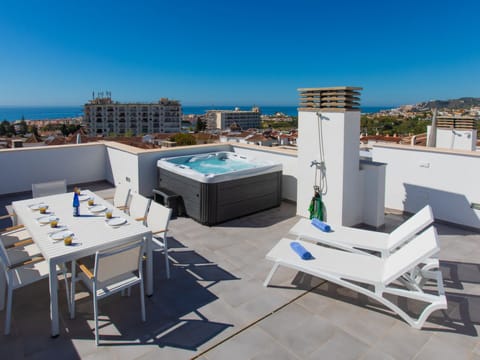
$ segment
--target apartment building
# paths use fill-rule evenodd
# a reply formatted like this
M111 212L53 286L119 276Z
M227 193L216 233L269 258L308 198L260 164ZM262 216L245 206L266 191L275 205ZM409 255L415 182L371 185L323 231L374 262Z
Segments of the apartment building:
M134 135L157 133L172 133L179 132L181 127L182 109L179 101L166 98L161 98L157 103L121 103L112 101L111 96L95 98L84 105L84 121L91 136L102 135L122 135L126 133L130 133Z
M259 107L253 107L251 111L243 111L236 108L233 110L208 110L205 116L207 123L207 129L212 130L219 129L221 130L230 129L233 124L236 124L240 129L259 128L261 127L261 113Z

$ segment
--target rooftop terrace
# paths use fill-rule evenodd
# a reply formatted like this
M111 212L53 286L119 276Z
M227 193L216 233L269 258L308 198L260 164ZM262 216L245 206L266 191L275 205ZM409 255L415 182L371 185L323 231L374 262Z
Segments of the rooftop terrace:
M10 336L0 336L0 348L4 359L50 359L59 355L63 358L168 359L310 359L329 358L356 359L363 358L402 359L480 358L480 343L478 336L480 321L480 269L478 263L480 257L479 234L437 223L440 239L440 259L448 301L448 310L432 313L423 330L413 329L389 311L362 296L319 279L281 267L267 289L262 284L272 265L264 256L270 249L297 221L295 205L285 201L280 207L210 227L203 226L187 218L180 217L170 221L170 240L173 278L165 280L163 257L159 252L155 257L155 294L147 300L147 323L140 322L137 292L135 288L131 297L112 296L100 303L101 346L95 347L93 330L93 310L90 296L85 292L78 293L77 318L70 321L64 296L60 290L61 334L57 339L50 339L48 280L16 291L14 298L12 332ZM113 190L109 183L102 181L84 185L106 198ZM0 196L0 213L4 214L4 205L16 200L30 197L29 192ZM385 231L389 232L404 220L401 216L387 214ZM4 321L5 312L0 312L0 322Z

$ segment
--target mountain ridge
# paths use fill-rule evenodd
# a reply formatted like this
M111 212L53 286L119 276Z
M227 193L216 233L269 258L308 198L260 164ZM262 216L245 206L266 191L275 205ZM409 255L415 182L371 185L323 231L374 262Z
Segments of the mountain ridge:
M480 98L470 97L460 97L462 98L443 100L432 100L424 102L418 103L416 106L420 108L431 109L435 108L440 109L469 109L472 107L480 106Z

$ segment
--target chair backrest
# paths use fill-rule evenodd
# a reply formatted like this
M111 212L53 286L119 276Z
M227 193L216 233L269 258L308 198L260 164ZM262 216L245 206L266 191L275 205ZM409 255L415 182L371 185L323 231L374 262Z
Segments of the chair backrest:
M147 214L151 201L151 199L149 199L139 194L135 193L134 192L131 196L131 200L129 206L129 215L135 219L144 218L148 215Z
M440 250L438 243L438 235L434 226L432 226L404 245L397 251L389 256L384 261L384 267L382 277L382 283L387 284L397 279L408 271L412 270L417 265L429 258Z
M32 184L32 194L33 198L63 193L67 192L67 186L65 178L64 180L60 180L40 183L36 183Z
M115 189L115 192L113 200L113 205L117 207L122 206L127 206L131 190L129 186L123 183L124 184L118 184Z
M168 226L172 213L172 209L164 206L156 202L152 202L148 213L147 218L146 224L150 230L154 233L158 231L165 230L165 232L168 228Z
M143 238L132 242L96 253L94 275L97 282L108 282L108 280L113 279L124 274L133 272L138 270L141 274L143 248L144 242Z
M395 229L389 236L387 245L389 250L393 250L399 246L403 243L409 240L434 222L433 212L430 206L426 204L426 206Z

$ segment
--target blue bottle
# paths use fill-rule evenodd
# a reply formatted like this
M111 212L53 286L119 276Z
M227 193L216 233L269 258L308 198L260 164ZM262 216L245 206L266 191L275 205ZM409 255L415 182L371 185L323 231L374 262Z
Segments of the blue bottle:
M73 216L80 216L80 214L79 210L80 204L78 194L77 192L74 192L73 203Z

